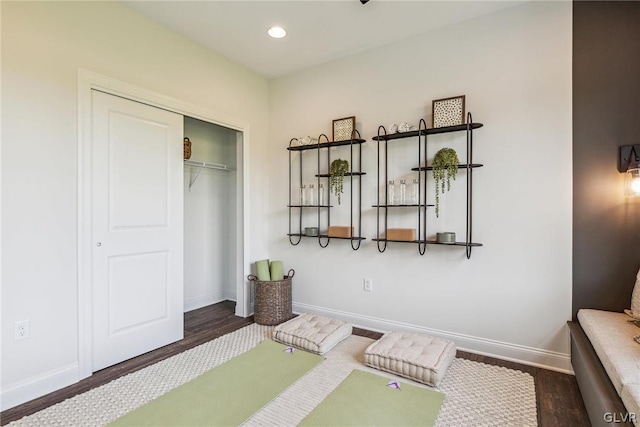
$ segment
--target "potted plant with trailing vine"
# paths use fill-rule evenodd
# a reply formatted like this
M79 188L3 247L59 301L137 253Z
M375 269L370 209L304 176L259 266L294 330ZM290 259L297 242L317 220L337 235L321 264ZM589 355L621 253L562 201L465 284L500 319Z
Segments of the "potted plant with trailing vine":
M336 159L331 162L330 167L330 187L332 192L337 196L338 204L342 203L341 202L341 195L343 192L343 188L344 176L350 171L349 166L349 162L345 160L340 159Z
M445 193L445 182L446 184L446 191L450 191L450 183L452 179L455 180L459 164L459 160L456 151L451 148L443 148L435 154L432 164L432 171L435 184L435 207L436 217L439 217L439 198L440 192Z

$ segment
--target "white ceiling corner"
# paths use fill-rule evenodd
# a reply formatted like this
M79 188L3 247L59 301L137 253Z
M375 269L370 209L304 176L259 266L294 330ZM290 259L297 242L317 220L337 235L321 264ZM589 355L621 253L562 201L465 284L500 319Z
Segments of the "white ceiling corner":
M126 5L148 18L204 46L210 50L241 64L267 78L275 78L286 74L359 53L380 46L412 37L438 28L497 11L520 3L524 0L502 1L425 1L371 0L363 6L358 0L345 0L323 1L305 0L273 1L268 0L248 1L222 1L218 0L200 1L121 1ZM280 25L288 31L287 37L277 40L269 37L266 30L274 25Z

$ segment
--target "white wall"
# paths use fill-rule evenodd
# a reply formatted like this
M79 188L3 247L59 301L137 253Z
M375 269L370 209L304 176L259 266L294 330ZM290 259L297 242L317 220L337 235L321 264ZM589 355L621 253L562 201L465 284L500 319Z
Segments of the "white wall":
M77 67L81 67L248 122L250 193L244 196L249 219L250 260L283 258L287 268L295 268L294 295L297 310L324 312L368 327L412 329L449 336L470 349L568 369L568 342L565 322L570 316L571 268L571 4L567 2L533 2L357 56L277 79L269 85L266 80L143 18L117 2L2 2L2 343L2 410L76 381L78 360L77 197ZM354 253L346 242L334 241L324 250L311 239L294 248L287 241L287 143L291 137L331 132L331 119L356 114L362 134L369 140L380 124L417 120L429 113L432 99L466 93L468 109L486 126L476 133L475 159L486 166L475 173L474 237L485 245L466 261L462 249L433 247L421 258L413 246L393 245L381 255L370 240ZM364 149L364 233L369 239L375 233L375 143L369 142ZM445 195L442 219L430 222L430 232L452 228L460 234L464 231L454 210L461 207L458 193ZM29 318L32 338L13 342L13 322ZM362 292L362 277L373 277L374 292ZM437 144L459 146L461 140L444 136ZM398 173L413 160L398 154Z
M228 299L236 301L235 249L236 245L236 196L237 172L211 169L202 169L198 176L199 167L184 167L184 308L188 311ZM237 131L186 117L185 122L185 136L189 137L192 144L192 153L191 160L223 164L236 169L236 147ZM189 184L196 178L190 190Z
M432 333L454 339L460 348L570 371L568 334L565 322L571 318L571 2L531 2L346 59L270 81L270 227L270 257L284 259L288 268L295 268L294 310L323 313L348 319L361 326L383 329L404 329ZM463 248L429 246L424 257L419 256L414 245L392 243L382 255L368 239L358 251L352 251L348 241L333 241L323 250L314 239L305 240L298 246L290 246L287 237L287 145L291 137L331 133L331 120L355 114L361 134L370 141L363 147L364 169L368 174L363 178L363 234L369 239L375 235L376 147L374 140L378 126L406 121L416 125L420 117L430 116L431 100L466 94L467 108L484 127L474 133L474 160L486 166L474 172L474 240L483 243L467 261ZM454 231L464 237L464 171L451 192L443 197L441 218L429 217L429 235L439 231ZM397 178L416 164L413 141L393 143L400 145L393 153L394 170L389 175ZM440 147L451 146L463 153L464 134L430 137L430 158ZM346 224L347 206L332 210L332 224ZM389 226L415 227L413 218L395 215ZM363 277L373 278L373 293L363 292ZM335 155L344 158L349 152L342 148Z
M260 160L267 152L268 85L265 79L149 21L118 2L2 2L2 266L2 410L74 382L78 379L78 351L77 202L77 68L81 67L249 123L249 130L244 134L251 164L247 198L250 227L250 259L266 257L268 227L259 220L266 207L268 175ZM13 340L14 321L30 319L32 338L17 342Z

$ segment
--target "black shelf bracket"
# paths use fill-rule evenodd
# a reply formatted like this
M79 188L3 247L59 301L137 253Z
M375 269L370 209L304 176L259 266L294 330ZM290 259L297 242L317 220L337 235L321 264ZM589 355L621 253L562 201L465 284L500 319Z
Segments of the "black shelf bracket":
M327 135L321 134L318 138L317 146L318 144L317 153L317 170L318 176L320 173L321 164L320 147L324 138L325 142L328 146L329 141ZM329 236L325 236L318 234L318 243L321 248L326 248L329 244L331 239ZM318 208L317 213L317 226L320 230L321 222L321 210L322 209ZM327 209L326 215L327 219L327 228L330 223L330 218L331 210ZM331 192L329 187L327 190L327 204L331 206L330 196ZM317 185L318 197L319 199L320 185L320 178L321 177L317 176ZM330 163L330 151L331 150L327 149L327 165L331 164Z
M350 154L350 173L351 177L350 182L350 224L351 230L356 230L354 227L354 204L353 200L354 196L354 177L355 177L362 173L362 144L358 144L358 168L354 170L353 139L360 139L360 133L354 128L351 135ZM362 201L362 180L358 178L358 197L357 228L357 233L354 233L358 240L351 239L351 246L353 250L359 250L362 241L361 236Z
M426 244L427 214L426 210L427 204L427 173L425 168L423 175L418 170L418 225L417 229L418 247L418 251L421 256L425 254L427 245ZM424 164L427 165L427 128L425 119L420 119L418 133L418 164L421 164L423 158L422 149L424 143ZM421 136L424 136L424 142L421 144Z
M467 159L466 163L467 199L466 224L466 255L467 259L470 259L472 250L472 209L473 205L472 190L473 181L472 177L473 169L471 166L473 163L473 134L471 126L473 122L471 113L467 112L467 127L466 131L467 143Z
M383 253L386 249L387 245L387 241L381 238L380 233L380 210L383 209L384 213L384 224L385 238L386 238L388 219L388 212L386 207L388 203L387 182L388 175L387 170L388 163L387 158L387 146L386 148L387 140L386 138L387 134L385 126L379 126L376 139L377 143L377 183L378 187L376 209L376 238L377 248L380 253ZM381 141L384 141L385 146L384 149L384 179L383 183L384 193L384 203L380 204L380 160L381 162L380 147Z
M302 210L300 209L298 220L298 234L294 234L292 230L292 189L291 185L292 181L292 152L293 151L289 150L289 200L288 209L289 223L289 227L288 237L291 244L295 246L299 244L302 239L300 235L301 231L302 223ZM299 140L296 138L292 138L289 143L289 148L291 148L293 143ZM302 152L300 155L300 175L302 175ZM297 237L297 240L294 238Z

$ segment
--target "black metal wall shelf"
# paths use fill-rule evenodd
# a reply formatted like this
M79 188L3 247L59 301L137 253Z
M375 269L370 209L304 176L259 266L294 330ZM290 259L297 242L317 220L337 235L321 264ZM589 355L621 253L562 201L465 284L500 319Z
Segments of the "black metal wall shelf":
M365 143L367 141L365 139L355 138L350 140L338 141L329 141L325 134L321 135L327 139L327 142L320 142L320 138L318 138L318 143L314 144L310 144L297 146L292 146L290 145L287 149L291 151L302 151L316 149L327 148ZM297 140L297 138L293 138L292 141Z
M311 238L327 238L343 240L350 240L355 241L362 240L366 240L366 238L362 237L339 237L331 236L331 237L325 234L324 234L317 236L309 236L305 234L298 233L295 233L286 235L290 236L304 237Z
M438 245L459 246L468 246L479 247L484 246L480 243L468 242L460 242L448 243L438 242L435 240L427 240L426 244Z
M461 131L467 131L469 126L473 130L482 127L483 123L471 123L467 124L435 128L420 128L422 129L407 132L403 132L381 135L371 138L376 141L381 140L387 141L392 140L427 135L456 132Z
M362 160L362 144L367 141L361 138L358 131L354 130L350 140L338 141L329 141L327 136L323 134L319 136L317 144L301 145L294 145L298 138L291 139L288 147L289 153L289 202L287 206L289 211L289 240L292 245L298 245L303 237L317 239L320 246L324 248L330 243L331 239L346 240L351 241L352 250L359 250L362 241L367 239L361 236L361 227L362 185L361 180L354 179L367 174L361 170ZM350 225L355 235L351 237L331 237L325 234L321 234L317 236L308 236L302 232L302 215L304 208L315 208L317 212L317 222L313 225L320 228L323 216L326 220L327 228L331 223L331 198L331 192L329 188L326 189L326 204L320 205L305 205L292 203L292 171L293 167L292 152L296 151L300 152L299 158L300 180L301 186L303 179L303 151L316 150L317 156L317 168L315 176L317 180L316 195L316 200L320 199L320 180L330 178L330 173L320 173L325 168L321 160L321 149L327 148L326 153L326 168L327 172L331 163L331 148L350 146L350 171L344 174L345 178L350 178ZM297 209L297 232L292 231L292 220L296 215L293 209ZM357 168L354 164L354 159L357 161ZM354 147L357 153L354 158ZM355 192L358 196L354 196L354 187ZM354 197L358 199L354 203Z
M391 239L375 238L370 239L373 241L380 242L384 242L405 243L416 244L425 243L425 241L421 240L395 240Z
M384 205L372 205L372 207L389 208L412 208L424 206L424 205L415 204L391 205L386 205L382 204ZM429 207L433 207L436 205L430 204L425 205Z
M344 174L345 177L354 177L366 175L366 172L349 172ZM324 178L330 178L330 174L316 174L315 177Z
M460 164L458 165L458 169L477 168L483 167L485 165L481 164L474 163L474 164L467 165L469 164ZM429 171L434 170L432 166L423 167L425 166L421 167L415 167L410 170L415 171L421 171L425 170Z
M467 124L437 128L427 128L425 120L421 119L418 130L407 132L388 134L383 126L378 127L378 135L371 139L378 141L377 154L378 158L377 177L377 182L380 186L381 172L381 158L384 157L384 202L380 201L381 191L378 191L376 208L376 237L372 240L377 242L378 252L385 252L388 242L406 243L417 244L420 255L424 255L426 251L426 245L434 245L462 246L466 248L466 256L470 259L472 247L479 247L483 244L472 241L472 199L473 169L483 167L483 164L473 163L473 130L482 127L483 123L473 123L471 113L467 113ZM427 171L433 170L432 166L427 166L427 136L453 132L466 132L466 163L458 164L458 170L466 170L466 221L465 242L442 243L426 238L427 221L426 209L435 205L426 203L427 197ZM418 203L410 205L394 205L384 204L388 199L387 183L388 179L388 142L392 140L417 137L418 165L424 165L410 169L418 172ZM414 208L417 212L417 239L412 241L398 240L390 240L381 237L382 233L387 234L388 210L395 207ZM381 155L381 142L383 146L383 151Z
M423 244L445 245L450 246L467 246L467 242L444 243L433 240L410 240L412 241L404 240L397 240L387 239L373 238L372 241L389 242L400 243ZM469 243L470 246L479 247L484 246L479 243Z

